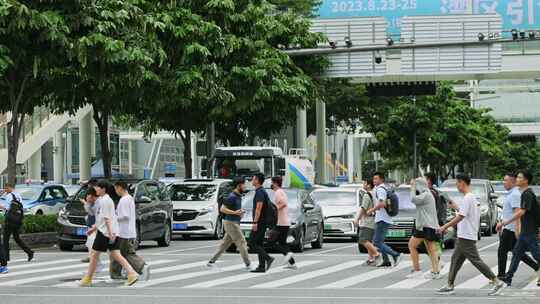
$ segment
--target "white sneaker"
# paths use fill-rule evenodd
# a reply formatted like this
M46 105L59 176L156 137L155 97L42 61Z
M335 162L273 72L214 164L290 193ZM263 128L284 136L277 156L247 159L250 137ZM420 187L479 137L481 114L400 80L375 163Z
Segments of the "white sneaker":
M294 253L290 252L284 257L284 259L282 264L284 265L289 263L289 261L293 258L293 254Z
M150 266L147 264L146 264L143 266L141 278L139 278L143 281L149 281L150 279Z
M422 271L418 271L412 270L406 277L406 278L411 279L419 279L423 278L423 273Z
M426 273L423 277L426 279L431 280L437 280L441 278L441 277L440 273L436 273L429 271L431 272Z
M494 296L499 295L506 286L506 285L504 282L500 281L498 282L493 284L493 286L491 290L488 294L490 296Z
M217 263L210 263L210 262L206 264L206 267L211 270L214 271L218 272L219 271L219 267L215 264Z
M99 263L96 267L96 271L94 272L98 273L102 273L107 271L107 268L104 266L106 265L104 265L100 263L100 265Z

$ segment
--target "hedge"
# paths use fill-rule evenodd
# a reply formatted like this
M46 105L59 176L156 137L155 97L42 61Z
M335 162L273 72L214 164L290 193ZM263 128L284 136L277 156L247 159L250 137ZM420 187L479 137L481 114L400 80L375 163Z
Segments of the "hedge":
M50 232L54 232L58 231L57 215L25 215L23 224L22 233L35 233ZM1 223L3 223L3 216L0 220Z

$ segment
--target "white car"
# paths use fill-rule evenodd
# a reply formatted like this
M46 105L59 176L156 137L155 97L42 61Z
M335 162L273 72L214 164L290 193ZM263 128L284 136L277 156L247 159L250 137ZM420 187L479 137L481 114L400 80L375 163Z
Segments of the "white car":
M353 223L356 216L365 191L359 188L336 187L336 188L317 189L310 194L313 201L321 207L324 220L324 237L349 237L353 239L357 239L357 229Z
M220 201L227 197L232 190L232 181L223 179L187 179L183 181L172 183L167 187L173 206L173 234L188 237L192 235L209 236L220 238L223 236L223 229L219 210L220 206Z

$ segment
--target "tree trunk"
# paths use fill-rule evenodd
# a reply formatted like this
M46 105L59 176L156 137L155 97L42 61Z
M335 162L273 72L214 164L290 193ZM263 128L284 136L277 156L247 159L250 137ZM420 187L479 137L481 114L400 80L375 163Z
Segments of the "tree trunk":
M193 177L192 170L192 163L191 142L191 130L187 129L188 130L184 130L184 137L181 133L180 136L184 146L184 154L183 156L185 172L185 178L191 178Z
M20 135L25 115L12 112L11 120L7 123L8 143L8 161L7 166L8 182L14 184L16 183L17 167L17 156L19 147L19 143Z
M108 179L112 178L112 162L110 149L109 144L109 136L108 132L109 126L109 113L99 111L94 105L93 117L97 125L100 136L101 157L103 165L104 177Z

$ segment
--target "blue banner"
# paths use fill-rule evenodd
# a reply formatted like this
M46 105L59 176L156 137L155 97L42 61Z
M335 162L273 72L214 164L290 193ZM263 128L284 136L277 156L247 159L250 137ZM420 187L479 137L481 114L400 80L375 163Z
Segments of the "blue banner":
M387 20L389 25L389 33L394 34L399 34L400 30L401 19L405 16L432 15L454 15L471 13L478 14L489 14L498 13L503 19L503 30L509 30L514 28L519 29L540 29L540 0L428 0L323 0L316 14L320 18L327 19L336 18L384 16Z

